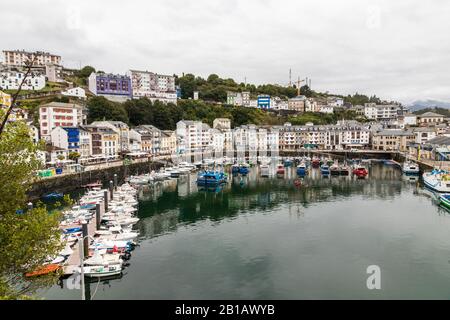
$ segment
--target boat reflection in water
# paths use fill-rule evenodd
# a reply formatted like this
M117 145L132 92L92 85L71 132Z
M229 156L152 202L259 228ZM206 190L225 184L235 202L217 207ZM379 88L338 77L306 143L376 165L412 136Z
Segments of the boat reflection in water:
M449 212L439 206L435 194L424 189L420 177L416 180L407 179L397 167L381 163L368 166L369 174L365 179L358 179L355 175L323 177L319 167L312 169L298 181L297 166L288 167L279 179L276 175L278 162L274 161L270 165L271 177L261 177L259 167L252 167L244 178L239 172L218 188L199 188L196 184L196 174L182 179L174 180L176 184L152 186L143 190L138 215L141 220L136 226L140 241L127 274L118 280L111 280L106 284L100 283L94 299L309 299L313 298L336 299L384 299L447 298L450 279L447 260L450 255L450 225ZM375 293L366 288L367 266L378 263L389 280L389 285ZM48 299L78 299L79 292L54 287L43 294ZM90 287L93 293L97 285L93 283Z

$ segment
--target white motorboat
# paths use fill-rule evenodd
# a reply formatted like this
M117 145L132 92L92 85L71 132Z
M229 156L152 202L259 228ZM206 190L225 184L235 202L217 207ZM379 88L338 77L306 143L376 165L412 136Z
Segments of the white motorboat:
M418 175L420 171L419 166L415 163L410 161L406 161L403 165L402 170L404 174L409 175Z
M120 257L120 255L116 253L117 254L106 254L108 253L101 254L101 250L95 249L94 252L93 256L89 258L84 261L84 264L90 266L101 266L118 265L116 264L122 265L123 261Z
M121 274L122 270L122 266L119 264L115 264L113 265L109 265L103 266L105 265L93 266L85 266L83 267L84 275L87 277L94 277L96 278L107 277ZM81 274L81 270L79 267L79 271Z
M422 175L425 186L437 192L450 193L450 175L447 171L441 170L436 170L436 169L431 172L425 173Z
M260 165L260 173L261 177L269 177L270 175L270 166L267 164L264 164Z
M110 240L123 241L129 241L134 240L138 237L138 233L136 232L124 232L122 228L119 226L114 226L112 227L111 227L107 230L97 230L94 234L101 236L106 239Z

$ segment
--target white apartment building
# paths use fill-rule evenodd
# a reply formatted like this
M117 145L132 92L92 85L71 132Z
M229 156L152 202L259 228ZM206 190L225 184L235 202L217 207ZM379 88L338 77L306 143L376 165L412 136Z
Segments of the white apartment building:
M9 90L17 90L19 87L25 76L25 74L21 72L9 71L0 72L0 89ZM46 84L46 79L44 75L35 72L31 72L31 73L27 78L22 86L22 90L40 90L44 88Z
M45 52L38 51L34 52L28 52L24 50L3 50L3 64L6 66L25 66L25 64L29 59L34 60L35 58L34 66L44 66L47 64L52 64L61 65L61 56Z
M299 150L306 147L314 147L323 149L336 150L355 148L363 148L369 145L370 141L370 130L367 128L360 125L351 124L329 125L317 125L293 126L289 123L286 123L285 125L279 128L280 132L279 136L280 146L280 150Z
M180 153L193 152L197 152L201 151L202 147L202 122L200 121L180 120L177 124L176 132L177 140L177 152Z
M419 128L415 128L411 131L414 133L415 137L415 143L419 144L423 144L436 137L437 136L436 129L433 127L417 127Z
M250 92L241 92L243 93L231 91L227 92L227 104L235 106L244 106L246 107L250 106Z
M84 89L80 87L75 87L61 92L62 95L67 96L74 97L82 99L86 99L86 93Z
M148 97L152 102L158 100L165 103L177 103L177 97L175 85L175 77L173 76L157 74L152 72L146 71L130 70L129 73L130 74L133 97L134 98Z
M323 105L319 106L319 111L320 113L331 114L334 112L334 106L328 105Z
M54 102L53 102L39 106L39 114L40 132L41 138L47 140L45 141L50 141L51 130L56 127L62 126L63 127L76 127L83 124L85 121L86 117L83 113L83 107L77 104Z
M365 117L372 120L385 121L392 120L398 118L402 109L400 105L391 104L389 105L377 105L374 103L366 103L364 107L364 113Z

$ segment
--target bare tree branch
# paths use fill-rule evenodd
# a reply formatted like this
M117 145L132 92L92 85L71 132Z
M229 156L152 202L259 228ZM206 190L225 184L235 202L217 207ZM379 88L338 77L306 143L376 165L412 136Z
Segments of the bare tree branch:
M22 89L23 84L24 84L31 72L33 66L37 58L36 54L32 60L30 56L28 59L25 63L26 69L27 67L26 72L16 92L13 94L11 104L8 109L1 124L0 125L0 139L3 132L8 119L8 118L12 112L13 108L15 107L16 101Z

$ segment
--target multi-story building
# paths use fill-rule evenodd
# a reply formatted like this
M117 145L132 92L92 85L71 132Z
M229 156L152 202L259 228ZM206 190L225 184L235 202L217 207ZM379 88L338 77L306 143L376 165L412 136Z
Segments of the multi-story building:
M147 154L151 154L152 153L152 149L153 143L152 145L153 136L148 130L132 129L130 131L130 140L132 145L132 149L134 152L138 151L143 152Z
M161 133L161 137L160 154L163 155L171 155L176 153L177 149L177 138L175 132L176 131L166 130L162 130Z
M370 142L370 130L366 127L358 124L350 123L344 123L333 125L316 125L294 126L287 122L284 126L279 127L279 140L280 150L285 150L294 151L309 147L332 150L337 150L357 148L360 149L369 146Z
M79 105L70 103L51 102L47 104L41 105L39 108L39 112L40 134L42 139L49 141L52 129L59 126L66 127L76 127L80 125L83 125L86 119L86 115L83 114L83 107Z
M90 124L96 126L106 127L115 132L119 135L119 145L118 143L119 152L125 152L129 151L129 139L130 141L129 132L130 130L128 125L125 123L121 121L95 121Z
M234 92L228 91L227 94L227 104L235 106L242 106L249 107L250 105L250 92L241 92L243 93L238 92Z
M372 140L372 149L376 150L389 151L398 151L402 152L407 151L407 148L410 143L414 143L415 139L415 135L413 132L406 130L382 130L373 133Z
M0 89L9 90L17 90L22 82L25 76L25 74L21 72L11 71L4 71L0 73ZM21 88L23 90L42 90L46 84L46 80L45 76L39 73L35 72L31 72L26 79Z
M45 66L45 75L48 81L51 82L64 82L63 73L63 67L59 65L51 63L47 63Z
M161 130L152 125L140 125L133 129L136 131L140 134L144 136L146 141L141 143L143 148L145 147L145 151L155 156L157 156L161 154L161 138L162 134Z
M289 99L288 102L288 109L291 110L298 112L304 112L305 110L305 105L306 97L302 95L301 95L294 98Z
M94 95L103 96L109 100L118 101L122 102L132 98L132 93L131 78L126 75L120 75L100 73L93 73L88 77L89 89Z
M432 112L427 112L425 113L417 116L417 119L420 126L426 126L439 124L444 122L444 117L443 115Z
M61 56L45 52L38 51L34 52L28 52L24 50L3 50L3 64L6 66L25 66L27 61L34 60L34 66L45 66L46 64L50 64L61 65Z
M231 129L231 120L227 118L216 118L213 122L213 128L216 129Z
M271 107L271 97L268 95L258 95L257 100L257 107L261 109L270 109Z
M417 124L417 115L411 113L407 113L402 116L403 121L403 125L406 126L416 126Z
M418 144L423 144L436 137L437 135L436 128L434 127L417 127L412 129L412 133L413 132L415 136L415 140L414 142Z
M86 99L86 93L84 89L80 87L74 87L76 88L71 88L61 92L61 95L67 96L74 97L81 99Z
M386 121L392 120L398 118L398 116L402 115L402 109L401 105L393 104L388 104L378 105L374 103L366 103L365 105L364 114L369 120Z
M51 142L54 146L70 151L68 152L76 152L80 154L80 159L88 158L91 154L91 138L89 132L81 127L55 127L51 132Z
M327 104L334 107L340 107L344 106L344 99L339 97L328 97L327 100Z
M319 108L319 112L328 114L332 114L334 111L334 106L328 105L321 105Z
M92 150L91 148L91 155L95 157L101 157L111 159L117 158L119 151L119 144L120 138L118 134L109 128L100 126L92 125L87 125L82 127L90 133Z
M177 140L177 153L200 152L202 148L202 122L200 121L180 120L177 124L176 132Z
M177 93L175 85L175 77L173 76L157 74L152 72L144 71L130 70L131 84L132 88L133 98L137 98L146 97L153 101L158 100L165 103L177 103Z

